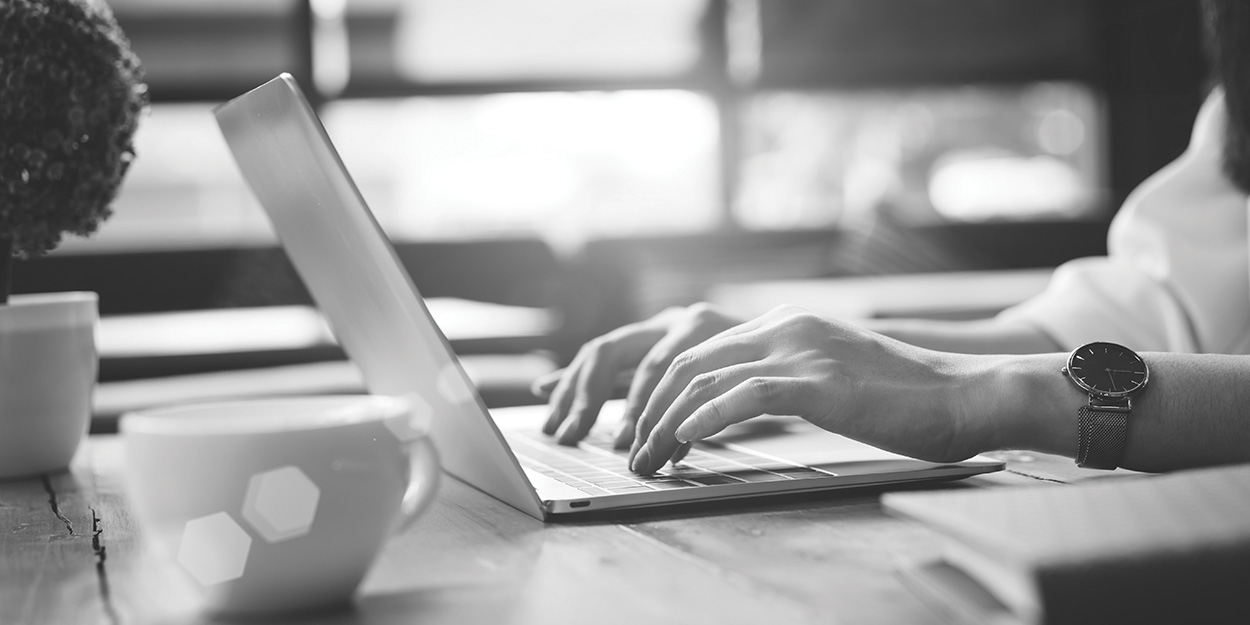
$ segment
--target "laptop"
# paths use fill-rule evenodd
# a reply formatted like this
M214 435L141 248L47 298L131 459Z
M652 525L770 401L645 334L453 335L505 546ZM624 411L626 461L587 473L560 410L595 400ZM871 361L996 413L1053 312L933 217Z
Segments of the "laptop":
M1002 469L1001 461L979 456L959 463L935 464L895 455L825 431L794 417L761 416L696 444L684 460L645 477L628 471L625 453L613 449L608 434L624 409L620 401L607 404L593 434L576 447L561 446L538 431L547 414L544 405L488 411L341 161L321 123L291 75L285 74L215 109L217 121L241 171L267 213L285 249L345 351L359 367L370 392L411 397L419 411L430 417L432 436L441 453L446 472L525 513L542 520L574 518L585 513L941 479L955 479Z

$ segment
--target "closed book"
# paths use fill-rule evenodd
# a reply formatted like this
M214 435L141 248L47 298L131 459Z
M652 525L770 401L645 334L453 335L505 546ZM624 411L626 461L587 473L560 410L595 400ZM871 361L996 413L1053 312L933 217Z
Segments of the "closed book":
M1092 481L1076 485L1060 485L968 491L887 494L882 500L887 511L923 522L945 538L941 561L916 564L902 573L924 596L942 601L957 620L1032 624L1250 622L1250 464L1153 476Z

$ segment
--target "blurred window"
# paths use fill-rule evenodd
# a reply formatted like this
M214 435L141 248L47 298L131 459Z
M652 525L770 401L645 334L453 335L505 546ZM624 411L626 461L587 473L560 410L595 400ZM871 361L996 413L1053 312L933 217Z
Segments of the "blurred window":
M538 80L593 80L680 76L694 69L702 53L698 27L706 0L408 0L349 0L347 11L353 79L395 79L425 83Z
M299 42L303 36L293 18L299 0L107 0L143 65L155 100L219 99L225 94L241 92L299 64Z
M265 215L238 171L213 118L210 103L159 103L153 105L148 116L140 125L135 137L136 157L113 206L114 214L90 240L68 238L61 247L68 249L157 249L215 244L250 243L275 240Z
M717 180L715 110L708 98L685 91L645 91L520 93L471 96L336 101L325 108L325 123L344 160L382 224L394 238L418 238L537 234L553 240L576 242L587 236L700 230L714 226L720 217L714 196Z
M327 130L366 200L390 236L403 239L451 238L535 234L556 242L578 243L587 236L707 230L718 223L715 108L706 97L683 91L645 91L501 94L484 96L397 98L381 100L339 100L327 105L322 114ZM91 243L67 242L68 246L158 247L274 240L270 226L237 170L206 104L157 104L141 126L135 143L139 154L114 207L115 214Z
M310 94L362 192L392 236L403 238L485 237L533 233L561 243L594 237L705 231L738 225L754 228L829 227L886 209L909 220L960 221L1078 218L1097 214L1104 187L1101 105L1091 77L1096 75L1090 4L1077 0L1018 0L1008 8L986 0L699 0L108 0L148 70L154 106L138 132L138 158L115 206L115 215L93 240L66 246L155 247L271 240L272 232L229 157L211 116L211 107L286 70L294 73Z
M743 156L735 214L745 226L757 228L826 227L861 223L883 209L902 222L917 223L1095 217L1102 208L1102 160L1097 102L1089 89L1073 83L1039 83L1020 86L973 86L896 91L824 92L772 92L751 97L744 112Z

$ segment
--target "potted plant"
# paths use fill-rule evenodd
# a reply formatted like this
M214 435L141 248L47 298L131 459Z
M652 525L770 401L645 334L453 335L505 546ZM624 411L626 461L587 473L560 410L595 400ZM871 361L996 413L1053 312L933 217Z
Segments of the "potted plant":
M111 203L134 156L132 137L148 99L140 65L108 8L99 0L0 0L0 478L46 472L66 467L87 429L97 366L94 339L98 310L93 292L9 296L12 258L42 255L58 245L65 234L90 235L109 214Z

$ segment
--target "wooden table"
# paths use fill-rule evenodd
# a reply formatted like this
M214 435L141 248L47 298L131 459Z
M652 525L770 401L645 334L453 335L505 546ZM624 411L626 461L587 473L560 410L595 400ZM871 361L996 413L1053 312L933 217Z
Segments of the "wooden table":
M883 514L877 489L755 502L738 502L564 524L542 524L453 479L447 479L433 510L404 534L394 537L365 581L354 609L298 622L384 624L388 623L645 624L672 623L940 623L941 619L901 586L893 571L899 562L934 554L937 537L919 524ZM136 528L120 478L121 444L115 436L92 436L81 449L70 472L27 480L0 482L0 624L190 623L203 621L176 590L177 573L153 558ZM1008 471L927 488L997 488L1070 482L1090 475L1063 458L1006 452Z

